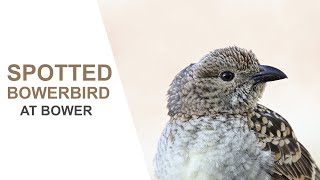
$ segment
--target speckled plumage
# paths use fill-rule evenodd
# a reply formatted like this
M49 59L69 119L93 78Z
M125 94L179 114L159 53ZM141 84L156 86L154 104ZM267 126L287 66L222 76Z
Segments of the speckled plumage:
M277 76L273 71L266 75L262 68L253 52L234 46L213 51L206 55L197 63L189 65L176 76L172 83L168 92L168 107L170 119L165 128L160 138L155 159L155 174L159 180L210 180L215 179L220 180L238 180L255 179L259 180L278 179L307 179L320 180L320 173L307 150L298 142L288 122L278 114L261 105L256 103L261 96L265 86L265 82L284 78L281 71L276 70ZM234 79L226 81L221 78L221 73L226 71L234 72Z

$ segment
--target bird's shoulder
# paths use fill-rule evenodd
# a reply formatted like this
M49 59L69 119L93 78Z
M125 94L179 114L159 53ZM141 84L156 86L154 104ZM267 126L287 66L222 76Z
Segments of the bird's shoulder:
M250 128L254 131L257 137L259 142L265 151L271 151L274 155L274 172L272 176L277 179L313 179L320 180L320 172L310 155L306 149L297 139L291 126L282 116L275 112L261 105L257 105L255 109L254 113L250 119L249 124Z

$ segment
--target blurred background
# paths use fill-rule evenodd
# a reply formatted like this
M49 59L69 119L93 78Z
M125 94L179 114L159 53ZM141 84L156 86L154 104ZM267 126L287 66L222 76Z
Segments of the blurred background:
M154 156L158 139L163 128L168 120L166 105L166 92L172 80L177 73L192 62L196 62L205 54L214 49L234 45L253 50L261 63L277 67L285 72L290 79L269 83L263 97L259 102L276 111L286 118L292 126L298 138L309 150L320 166L320 108L320 69L320 1L312 0L303 1L293 0L226 0L222 1L212 0L202 0L198 1L184 0L99 0L99 4L127 98L149 170L151 176L153 177L152 161Z

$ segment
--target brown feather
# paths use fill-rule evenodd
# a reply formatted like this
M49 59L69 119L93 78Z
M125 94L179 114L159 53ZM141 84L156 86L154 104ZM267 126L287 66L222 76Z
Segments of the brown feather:
M253 126L249 124L250 128L256 133L259 144L266 144L263 150L270 151L274 154L274 163L273 174L271 175L273 179L282 180L280 179L292 180L290 179L296 180L300 179L311 180L320 180L320 171L309 153L303 145L297 140L291 127L289 123L282 117L278 114L267 108L259 104L255 110L255 114L251 118L251 123ZM265 127L264 129L261 127Z

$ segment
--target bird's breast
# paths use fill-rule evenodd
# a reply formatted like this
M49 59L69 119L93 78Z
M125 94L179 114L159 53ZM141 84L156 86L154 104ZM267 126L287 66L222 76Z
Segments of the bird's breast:
M272 156L270 152L262 151L261 147L258 145L256 137L254 133L250 131L245 120L240 118L228 119L224 117L213 118L207 117L189 120L188 122L176 122L170 125L170 133L167 133L168 137L165 152L159 152L166 159L162 164L164 169L171 169L175 177L181 177L181 179L199 179L203 180L210 179L266 179L268 173L264 170L272 163Z

